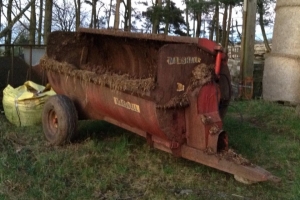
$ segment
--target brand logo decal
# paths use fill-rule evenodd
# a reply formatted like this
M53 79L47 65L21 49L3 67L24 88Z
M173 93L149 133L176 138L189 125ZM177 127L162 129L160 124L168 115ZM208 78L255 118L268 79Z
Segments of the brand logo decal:
M125 100L114 97L114 103L117 105L133 111L140 113L140 109L139 105L132 103L128 101L125 101Z
M201 58L199 57L167 57L167 62L169 65L178 64L186 64L201 63Z

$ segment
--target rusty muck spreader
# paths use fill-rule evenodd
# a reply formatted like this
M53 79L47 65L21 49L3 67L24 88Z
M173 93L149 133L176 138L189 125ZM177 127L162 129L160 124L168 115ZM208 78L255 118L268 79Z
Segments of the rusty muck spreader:
M153 34L134 33L112 30L101 30L81 28L76 32L53 32L49 35L45 57L41 59L40 64L47 74L47 78L57 95L49 98L44 107L42 120L45 137L53 145L60 145L70 141L76 134L77 119L92 119L103 120L131 131L146 138L148 144L153 147L196 162L233 174L236 179L245 183L251 183L270 180L275 181L280 180L264 169L251 163L228 148L228 133L222 129L222 120L225 115L231 96L231 82L227 62L227 57L220 46L210 40L204 39Z

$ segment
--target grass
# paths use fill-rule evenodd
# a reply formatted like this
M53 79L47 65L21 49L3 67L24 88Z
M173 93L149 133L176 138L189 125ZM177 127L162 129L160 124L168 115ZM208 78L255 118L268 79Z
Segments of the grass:
M0 115L0 199L105 199L217 199L298 199L300 195L300 156L299 150L300 134L300 124L294 108L257 100L232 102L224 123L224 128L229 134L229 146L256 164L268 170L282 179L280 183L266 182L249 185L245 185L235 181L232 175L180 158L171 155L148 147L145 139L134 134L104 122L88 121L80 122L78 139L74 143L60 147L53 147L47 144L43 136L41 125L29 127L16 127L8 122L4 115Z

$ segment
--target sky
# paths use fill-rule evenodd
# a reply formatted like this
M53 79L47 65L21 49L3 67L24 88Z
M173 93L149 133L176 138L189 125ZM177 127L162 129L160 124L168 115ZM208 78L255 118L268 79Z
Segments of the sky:
M234 7L232 13L232 18L233 22L238 21L238 25L242 25L243 20L242 13L242 8L240 7ZM261 30L260 26L257 25L256 28L256 40L263 40L262 33L261 35ZM186 6L182 2L182 0L172 0L172 1L177 4L175 5L183 10ZM266 29L267 37L271 38L272 36L273 31L273 27L266 27ZM220 23L222 23L223 14L221 8L220 13L220 15L219 20L220 18ZM144 6L140 6L139 4L138 9L141 10L145 11L146 9L146 7ZM202 23L202 29L203 29L209 25L206 23ZM201 37L208 37L208 33L207 31L206 35L201 35ZM239 27L240 34L242 31L242 27ZM191 20L190 25L191 27L193 24ZM132 0L133 2L137 2L136 0ZM274 5L272 9L276 8L275 7L275 5ZM136 4L133 6L135 7L138 5Z
M242 8L240 7L235 7L234 9L233 7L232 16L233 22L238 21L238 24L241 25L243 21L242 12ZM146 7L136 3L141 0L132 0L132 7L137 8L137 10L142 11L146 11ZM260 26L256 26L256 39L259 40L263 40ZM183 10L186 7L184 3L182 3L182 0L172 0L172 1L177 4L175 5ZM267 37L271 38L272 37L273 27L266 27L266 29ZM221 9L220 11L220 15L219 20L220 18L220 23L222 23L223 14ZM202 29L208 26L208 24L206 23L202 23ZM206 35L201 35L201 37L208 37L208 33L207 31ZM109 0L108 0L103 1L108 3L111 1ZM242 32L242 27L241 28L240 26L239 31ZM191 20L190 25L191 27L193 24ZM113 21L110 23L113 24ZM121 23L121 27L122 29L122 25ZM275 7L271 8L274 9L274 8ZM150 1L152 0L148 0Z
M242 24L242 9L241 7L237 7L235 8L234 8L232 13L233 15L232 17L234 22L237 20L240 25ZM146 1L144 0L132 0L132 7L136 8L138 11L143 12L141 11L146 11L146 6L142 6L141 4L137 4L138 1ZM185 4L182 3L182 0L172 0L177 6L183 10L185 9ZM262 40L261 31L259 26L257 26L256 29L256 39L258 40ZM84 6L83 10L85 10L88 14L88 16L86 17L90 18L90 14L91 6L90 6L85 3L82 5ZM273 27L269 28L266 28L266 29L268 36L268 37L272 37ZM204 25L206 27L209 25L206 23L202 23L202 30L204 29ZM110 0L104 0L102 1L109 5L110 1ZM220 17L220 23L222 22L223 14L221 13L219 19ZM199 37L208 37L208 31L205 36L203 34ZM110 24L112 25L113 23L114 17L112 16ZM190 23L191 29L193 25L192 21L191 20ZM240 32L242 32L241 27L239 28ZM120 28L122 28L122 25L124 24L120 24ZM72 2L74 1L72 0L66 0ZM153 0L147 0L150 2ZM28 13L27 16L30 16ZM57 1L61 1L63 0L59 0ZM104 9L100 10L103 11ZM116 0L112 0L114 1Z

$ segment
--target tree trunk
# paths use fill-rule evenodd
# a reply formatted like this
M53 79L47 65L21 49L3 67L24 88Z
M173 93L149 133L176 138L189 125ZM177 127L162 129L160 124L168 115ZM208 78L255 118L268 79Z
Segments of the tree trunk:
M40 7L39 11L40 10L39 14L39 18L38 31L38 42L39 46L42 42L41 43L42 39L42 26L43 20L42 22L43 16L43 9L44 11L43 6L43 4L44 0L40 0Z
M228 52L229 38L230 29L232 18L231 20L232 14L232 7L234 6L230 5L229 12L229 14L227 26L227 32L224 46L225 48L225 52Z
M125 22L124 27L124 31L129 31L130 33L131 29L131 0L127 0L127 4L125 6L125 11L124 24Z
M267 52L270 52L271 50L266 34L264 26L263 17L263 5L262 1L258 1L257 3L259 16L259 24L261 28L262 34L264 41L264 42Z
M156 0L156 3L154 7L155 7L154 11L153 20L152 32L153 34L157 34L158 32L160 20L161 11L162 7L162 0Z
M45 11L44 28L44 44L47 44L48 36L51 32L52 19L52 15L53 1L51 0L46 0L45 7Z
M256 19L257 1L255 0L251 0L253 1L247 1L247 5L244 5L243 14L243 35L241 47L241 57L240 61L241 65L241 69L240 71L242 83L243 86L247 86L241 88L242 95L241 97L245 99L251 99L253 95L253 73L254 51L255 35Z
M127 0L128 10L128 16L129 18L128 23L129 31L131 31L131 17L132 11L131 0Z
M225 4L223 17L222 28L222 33L221 42L222 40L221 44L224 48L225 46L225 44L227 32L226 28L227 26L227 22L228 8L228 4Z
M196 37L196 26L195 28L196 24L195 26L196 21L195 17L193 19L193 37ZM193 12L194 16L195 16L196 14L195 9Z
M96 10L97 4L97 0L93 0L93 8L92 6L93 11L92 9L93 15L93 28L96 28L97 26L97 17Z
M216 5L215 11L216 21L215 27L216 37L216 43L219 43L220 39L219 32L219 3L217 0Z
M211 27L209 36L209 40L213 40L214 33L216 20L216 15L214 14L211 24Z
M189 38L189 21L188 14L189 16L188 8L188 4L189 0L187 0L185 1L186 5L186 9L185 16L186 20L185 18L187 30L187 35Z
M235 27L237 32L240 39L241 40L242 39L242 35L239 31L239 28L237 27L239 27L237 19L236 22Z
M80 25L80 21L81 9L81 0L74 0L75 10L76 27L75 26L76 31L77 31Z
M92 28L96 28L97 18L96 20L97 16L96 18L96 12L97 0L92 0L92 6L91 19L89 27Z
M196 38L199 38L200 36L201 25L202 19L202 13L203 12L199 11L197 13L197 21L196 34Z
M11 19L12 10L12 6L13 0L9 0L8 2L7 11L7 23L10 24L12 23L12 17ZM9 29L6 34L5 43L6 45L10 45L11 43L12 34L12 30L10 29ZM6 55L10 55L10 46L5 46L5 53Z
M3 4L2 0L0 0L0 13L2 13L3 11ZM2 15L0 14L0 31L2 28Z
M35 44L35 40L36 24L36 15L35 4L36 0L32 0L33 4L32 2L31 9L30 24L29 30L30 28L29 40L29 44Z
M110 28L110 20L111 16L112 4L112 0L110 0L110 4L108 16L107 23L107 25L108 23L107 28Z
M167 35L168 35L169 26L170 16L170 0L166 0L167 4L166 6L167 12L165 16L165 25L164 34Z
M114 25L114 29L119 29L120 14L120 6L121 0L116 0L116 7L115 16Z

